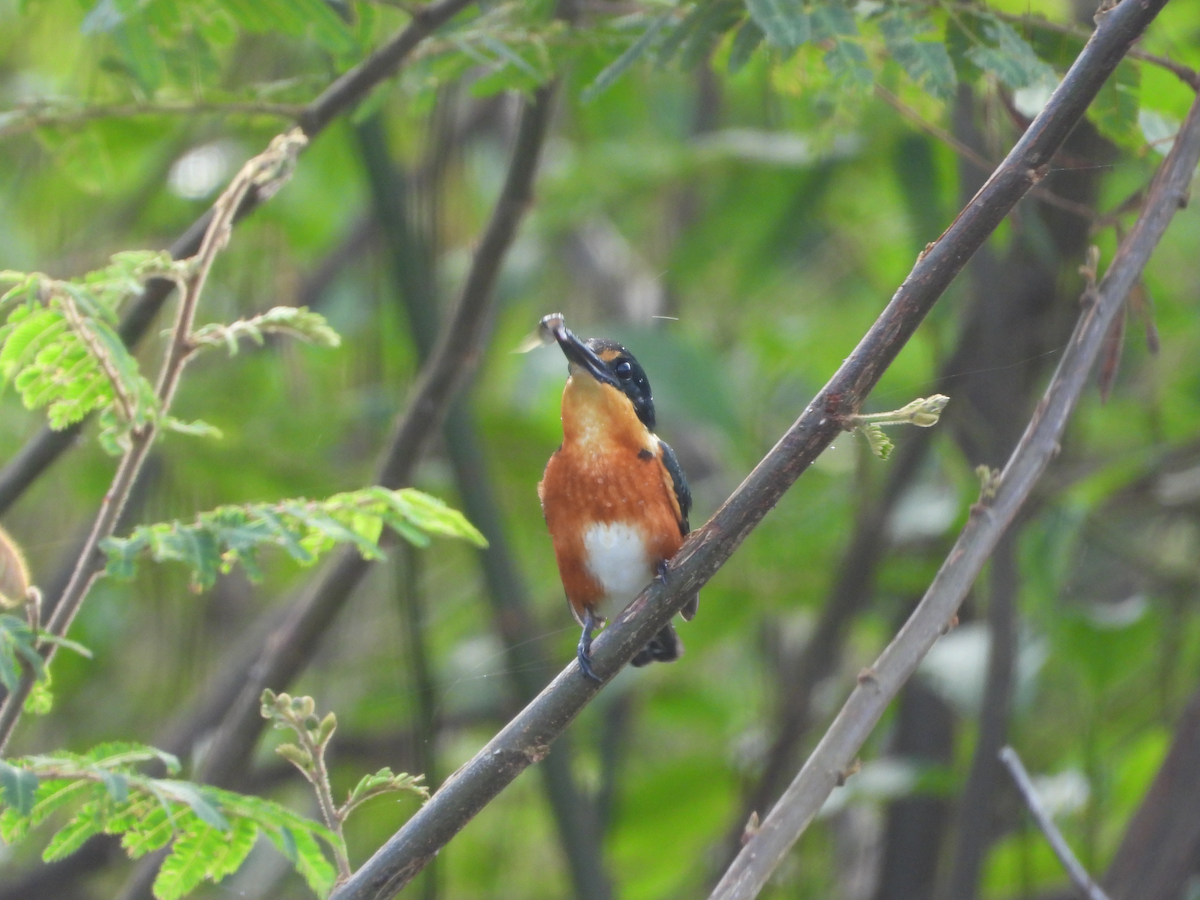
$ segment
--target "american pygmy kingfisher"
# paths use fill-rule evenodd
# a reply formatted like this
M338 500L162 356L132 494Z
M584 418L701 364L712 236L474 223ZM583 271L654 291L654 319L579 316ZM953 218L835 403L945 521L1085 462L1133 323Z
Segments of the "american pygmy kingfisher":
M641 364L621 345L608 339L580 339L565 328L561 314L545 316L539 330L543 340L555 339L568 359L568 377L562 397L563 444L550 458L538 490L568 602L583 631L577 649L583 674L599 682L591 666L590 649L594 629L629 604L655 576L664 577L668 560L677 552L689 531L690 492L674 451L654 434L655 414L650 385ZM631 660L634 666L673 661L683 654L683 646L670 622ZM698 594L691 597L681 612L689 621L697 610Z

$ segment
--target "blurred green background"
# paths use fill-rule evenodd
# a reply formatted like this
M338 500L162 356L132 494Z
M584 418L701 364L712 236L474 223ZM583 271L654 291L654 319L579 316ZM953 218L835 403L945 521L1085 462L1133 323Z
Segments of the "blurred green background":
M765 43L732 62L748 16L742 3L590 2L568 27L546 3L482 3L423 46L409 66L311 144L288 187L237 228L207 287L200 320L227 321L280 304L317 308L344 337L335 351L278 341L234 355L207 354L188 370L174 412L219 426L220 441L168 435L155 452L133 522L186 518L218 504L328 495L367 484L419 367L410 307L448 318L504 174L521 93L557 74L563 80L532 207L497 284L487 347L456 420L482 449L483 477L531 623L518 673L503 650L478 552L452 541L392 552L355 594L291 690L339 713L333 772L338 793L381 765L446 778L514 714L524 684L544 685L572 659L576 640L534 488L561 436L558 403L566 366L558 351L511 352L544 313L561 311L577 334L618 338L640 359L653 385L661 436L675 447L696 495L692 525L702 524L805 407L983 178L1004 154L1081 46L1094 12L1065 2L812 5L841 25L793 50ZM763 815L854 684L926 588L978 493L977 464L1002 465L1051 373L1078 310L1086 246L1109 261L1145 187L1194 95L1178 77L1149 62L1125 62L1034 195L1024 201L940 302L867 402L875 412L939 391L953 399L936 430L895 429L896 455L880 462L848 433L811 468L703 591L697 619L679 627L688 652L678 664L623 672L571 727L561 753L596 829L580 852L601 860L607 882L579 884L536 768L525 773L457 837L405 897L702 897L722 869L751 809ZM1020 750L1086 867L1104 873L1161 763L1200 673L1200 316L1200 213L1180 211L1146 272L1107 403L1091 388L1013 540L862 753L863 770L840 790L767 889L766 897L1042 896L1066 881L1002 777L971 774L983 716ZM0 267L71 277L101 266L116 250L167 247L304 103L408 20L398 3L0 0ZM234 572L198 596L180 567L147 565L135 583L100 582L71 632L95 657L58 656L53 712L21 722L12 751L77 750L118 738L161 744L239 654L254 653L262 622L294 600L313 574L274 554L259 585ZM42 586L58 585L114 470L90 430L3 517ZM93 864L41 871L38 842L0 851L0 897L116 897L131 868L120 854L95 850ZM1200 65L1200 1L1170 0L1141 49ZM303 897L304 886L265 845L241 872L203 896ZM362 861L415 810L407 798L374 800L348 826L352 861ZM276 757L268 734L242 784L316 814L307 786ZM463 433L449 428L420 466L417 487L469 509L449 451ZM8 460L44 426L9 388L0 397L0 458ZM1009 626L1010 701L984 702L990 633ZM957 80L910 65L902 39L941 48ZM651 29L644 54L619 74L611 66ZM154 367L165 317L138 351ZM1156 323L1159 352L1147 349L1147 320Z

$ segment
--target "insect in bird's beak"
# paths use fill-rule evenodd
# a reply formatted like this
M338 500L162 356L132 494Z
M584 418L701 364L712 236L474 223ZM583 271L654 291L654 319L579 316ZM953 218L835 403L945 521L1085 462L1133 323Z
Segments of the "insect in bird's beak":
M541 346L557 342L573 368L578 367L586 371L598 381L620 389L620 383L594 351L565 327L565 320L561 312L543 316L536 330L524 338L514 352L527 352Z
M555 342L560 332L566 333L564 316L560 313L553 313L543 317L535 330L522 339L513 352L520 353L526 353L538 348Z

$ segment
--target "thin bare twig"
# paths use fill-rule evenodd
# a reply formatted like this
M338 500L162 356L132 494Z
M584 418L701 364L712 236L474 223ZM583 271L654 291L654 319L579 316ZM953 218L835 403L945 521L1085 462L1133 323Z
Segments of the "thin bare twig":
M1107 15L1048 103L999 168L940 239L923 252L913 270L871 329L801 416L714 516L691 536L668 566L664 584L656 580L604 630L593 646L593 668L605 681L614 676L723 564L799 476L838 435L946 287L1041 174L1126 51L1160 10L1165 0L1124 0ZM550 745L601 687L582 675L574 661L547 688L435 794L433 798L333 894L333 900L380 900L398 893L461 828L520 773L549 753Z
M1074 884L1088 900L1109 900L1108 896L1092 878L1075 856L1048 812L1045 808L1029 775L1017 753L1011 746L1005 746L998 753L999 760L1008 770L1035 821Z
M232 115L263 115L295 119L305 111L306 105L250 101L217 101L104 104L67 108L52 101L37 101L0 112L0 116L8 120L0 128L0 140L44 127L80 124L98 119L129 118L148 116L188 116L205 114Z
M235 214L249 190L256 189L268 197L280 188L290 175L295 158L307 139L296 129L274 139L268 149L248 162L213 206L214 214L184 284L175 325L160 371L156 393L159 418L168 414L183 369L193 349L190 338L196 308L214 257L227 243ZM64 637L102 568L104 559L98 545L113 532L158 432L158 420L154 418L142 426L134 425L130 434L130 445L119 465L67 586L50 617L46 630L51 637ZM33 671L26 667L19 686L6 696L0 708L0 754L10 737L35 681ZM58 644L45 641L38 650L47 662L52 659Z
M1200 102L1198 98L1150 190L1146 207L1084 310L1047 391L1017 447L993 487L982 497L921 603L873 667L860 674L859 683L792 784L724 876L709 900L747 900L757 895L780 861L806 828L850 765L886 707L948 625L990 554L1056 452L1067 421L1086 384L1107 330L1185 195L1200 156ZM1118 13L1133 5L1126 0L1101 23L1098 36Z

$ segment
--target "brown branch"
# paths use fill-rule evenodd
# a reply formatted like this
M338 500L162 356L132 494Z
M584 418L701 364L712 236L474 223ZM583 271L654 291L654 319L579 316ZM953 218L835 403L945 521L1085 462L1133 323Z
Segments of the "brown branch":
M928 248L875 324L808 408L707 524L693 533L667 569L665 584L655 581L600 635L593 648L593 669L607 681L687 602L687 598L714 574L810 463L840 434L846 416L853 414L949 283L1040 175L1131 44L1160 10L1164 0L1124 0L1110 12L1050 100L996 172L938 241ZM477 813L525 768L546 756L550 744L600 689L573 663L434 795L432 799L333 895L334 900L392 897Z
M418 46L442 25L470 5L471 0L436 0L414 11L412 22L360 64L344 74L304 108L296 122L311 142L333 119L350 111L377 85L393 75ZM0 516L4 513L22 494L75 440L82 431L83 422L58 431L45 428L29 441L0 472ZM126 313L119 330L122 339L132 347L141 339L174 287L174 283L156 278L148 283L140 296ZM168 249L174 259L181 259L196 255L213 213L212 208L203 214ZM255 190L245 197L235 216L236 221L251 213L263 200Z
M1087 900L1109 900L1107 895L1080 864L1044 806L1019 756L1011 746L1005 746L999 751L998 758L1007 769L1034 819L1072 881Z
M866 672L804 767L711 895L711 900L743 900L756 896L777 865L806 828L849 766L885 709L935 641L948 626L982 566L1057 451L1066 422L1086 384L1107 330L1183 199L1200 156L1200 102L1198 98L1152 186L1144 210L1094 294L1089 298L1055 375L1018 446L1000 476L994 495L977 504L955 545L915 612L871 669ZM1092 47L1117 15L1129 12L1132 3L1126 0L1102 21Z

